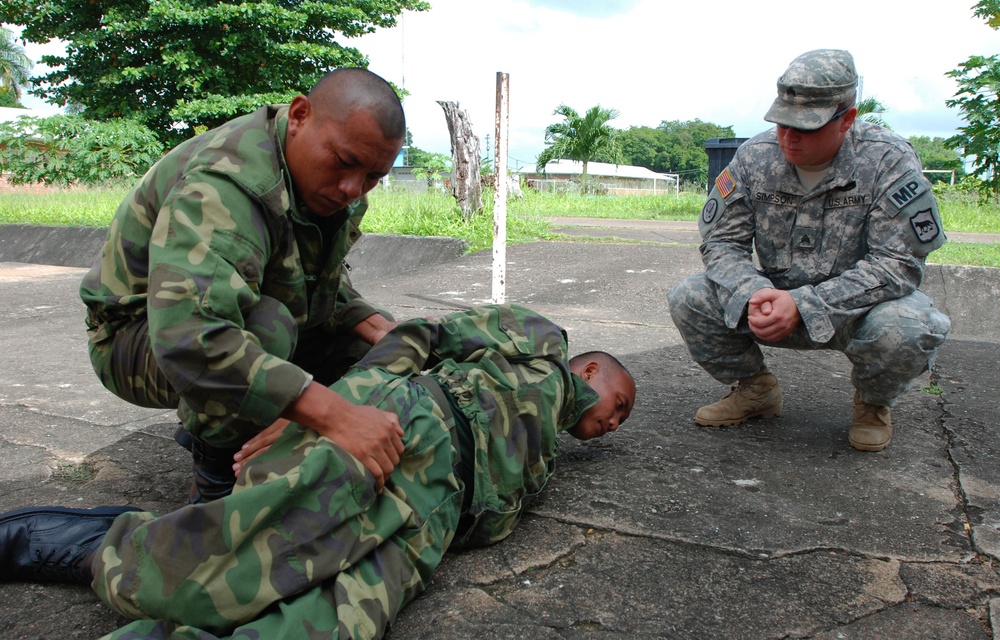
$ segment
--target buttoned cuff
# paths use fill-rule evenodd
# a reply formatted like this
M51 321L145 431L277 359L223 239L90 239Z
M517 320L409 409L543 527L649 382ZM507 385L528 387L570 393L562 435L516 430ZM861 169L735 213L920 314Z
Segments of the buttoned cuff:
M731 293L728 300L723 300L724 311L724 322L728 328L735 329L745 314L749 300L757 290L768 288L773 288L773 284L766 278L762 276L754 278L748 278ZM719 288L724 290L724 286Z
M834 329L828 308L823 300L816 292L813 286L809 285L788 291L795 302L800 316L811 341L817 344L822 344L831 340L834 336Z

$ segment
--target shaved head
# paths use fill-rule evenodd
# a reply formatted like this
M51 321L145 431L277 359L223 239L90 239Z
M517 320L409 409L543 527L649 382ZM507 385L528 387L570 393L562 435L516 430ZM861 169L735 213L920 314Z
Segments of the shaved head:
M605 373L613 373L622 372L631 379L632 377L630 373L620 361L609 353L601 351L592 351L580 354L570 359L570 363L571 367L578 366L590 361L596 361L605 369Z
M357 111L363 111L371 115L387 140L400 140L404 138L406 128L403 110L399 98L390 84L379 76L365 69L357 68L342 68L326 74L313 88L307 96L316 114L325 118L334 118L341 122Z

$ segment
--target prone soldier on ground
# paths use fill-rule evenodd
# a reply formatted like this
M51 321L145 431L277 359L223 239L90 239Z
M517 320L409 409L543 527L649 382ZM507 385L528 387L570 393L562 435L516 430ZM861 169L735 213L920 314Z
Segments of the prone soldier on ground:
M399 324L332 388L350 401L396 414L404 430L402 458L379 492L373 475L333 437L293 423L275 441L243 465L233 494L158 517L126 506L94 509L26 508L0 515L0 576L5 580L72 582L91 585L106 603L134 621L109 638L250 638L305 637L380 638L405 604L424 591L446 550L499 542L515 529L532 498L542 491L554 471L558 432L564 431L581 440L613 433L629 417L635 401L635 381L613 356L596 350L568 358L566 333L551 321L523 307L502 304L456 313L437 322L416 318Z

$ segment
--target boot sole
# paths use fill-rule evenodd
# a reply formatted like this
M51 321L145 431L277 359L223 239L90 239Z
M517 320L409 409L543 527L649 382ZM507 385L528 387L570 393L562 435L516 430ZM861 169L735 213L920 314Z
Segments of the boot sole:
M777 408L745 416L741 418L732 420L716 420L718 421L703 420L695 417L695 421L698 426L709 427L719 427L739 425L752 419L771 419L781 415L782 409Z
M884 443L875 445L855 442L855 441L849 438L849 444L856 450L868 452L876 452L881 451L887 448L891 442L891 440Z

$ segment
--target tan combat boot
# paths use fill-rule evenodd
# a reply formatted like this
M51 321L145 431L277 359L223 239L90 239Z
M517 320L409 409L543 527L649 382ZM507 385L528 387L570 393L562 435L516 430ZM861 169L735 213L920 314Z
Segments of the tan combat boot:
M851 446L857 450L874 452L884 450L889 444L892 436L891 411L890 407L867 404L861 401L860 392L856 391L854 398L853 416L848 435Z
M740 379L723 399L713 404L701 407L696 413L695 422L701 426L727 426L740 424L751 418L759 417L767 419L780 415L782 410L782 391L775 377L769 371L765 370L750 377Z

